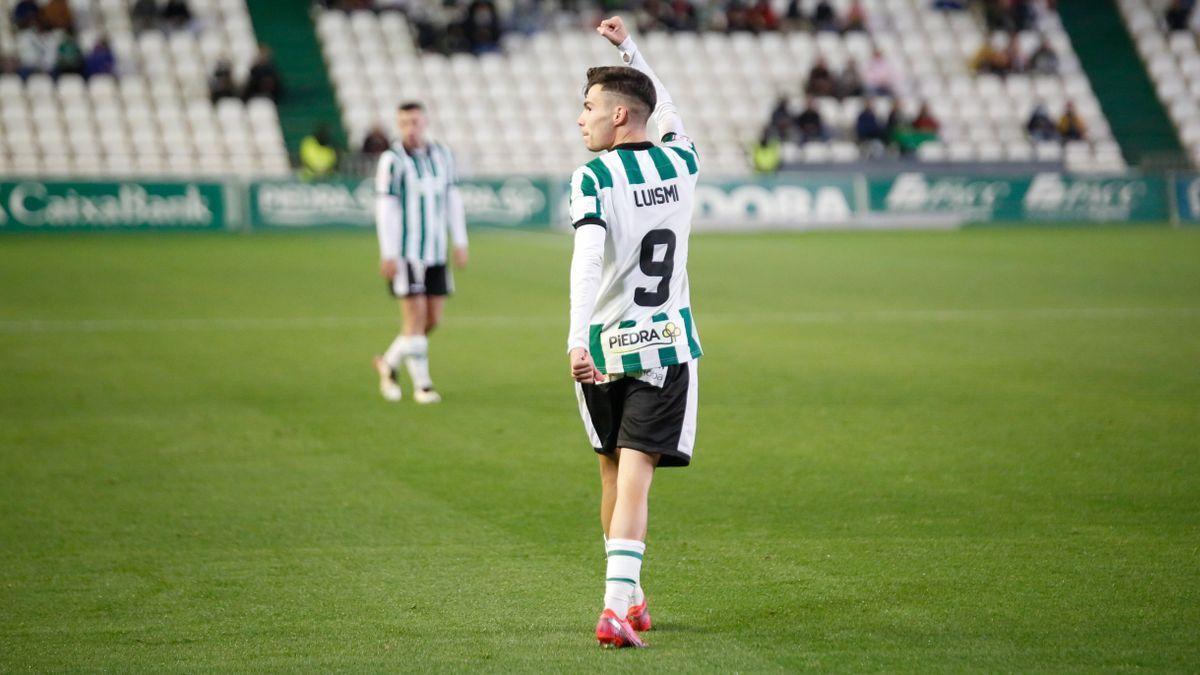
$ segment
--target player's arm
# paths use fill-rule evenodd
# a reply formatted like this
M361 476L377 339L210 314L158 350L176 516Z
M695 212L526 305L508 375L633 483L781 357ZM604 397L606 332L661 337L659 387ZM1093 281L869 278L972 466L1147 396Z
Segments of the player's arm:
M568 347L572 376L576 381L583 383L603 382L605 378L595 367L592 357L588 350L588 341L591 318L595 308L601 280L603 255L607 229L598 223L586 223L576 228L570 276L570 326Z
M604 250L607 233L607 224L604 218L596 179L586 168L579 168L573 174L571 183L570 212L575 235L570 275L570 325L568 337L568 348L572 377L580 383L604 382L604 376L595 367L589 348L589 331L601 283Z
M450 167L450 178L446 196L447 215L455 265L460 268L466 267L469 259L468 248L468 237L465 213L465 209L458 186L458 179L456 165L452 154L447 148L446 153Z
M622 59L627 65L636 69L649 77L655 88L657 103L652 115L661 135L673 134L686 137L682 119L668 91L648 64L625 27L620 17L612 17L601 22L597 29L598 33L615 45L621 53Z
M400 237L403 208L395 189L394 173L402 170L393 152L386 152L381 155L377 168L375 184L376 196L375 222L380 252L380 272L383 277L390 280L396 274L400 252Z

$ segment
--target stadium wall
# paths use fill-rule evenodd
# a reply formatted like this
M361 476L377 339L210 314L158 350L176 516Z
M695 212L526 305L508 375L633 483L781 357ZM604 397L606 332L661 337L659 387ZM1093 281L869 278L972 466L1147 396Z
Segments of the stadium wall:
M897 228L950 229L976 223L1153 223L1157 222L1200 223L1200 176L1082 177L1059 173L1041 173L1025 176L945 175L908 172L886 177L851 174L810 175L736 180L703 181L697 189L696 229L716 231ZM313 183L296 181L212 182L66 182L6 179L0 182L0 231L304 229L318 227L371 227L374 197L370 180L347 180ZM566 226L567 185L555 177L514 177L462 181L462 191L470 225L482 227L551 229Z

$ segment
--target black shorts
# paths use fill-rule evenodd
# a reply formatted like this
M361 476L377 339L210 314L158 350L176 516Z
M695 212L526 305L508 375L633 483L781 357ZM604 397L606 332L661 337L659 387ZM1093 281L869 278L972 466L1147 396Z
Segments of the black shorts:
M622 377L603 384L576 384L577 396L584 425L595 453L611 454L621 447L659 455L659 467L686 466L691 462L695 440L698 385L696 361L666 367L666 376L662 388L632 377Z
M428 266L416 261L405 260L399 266L396 274L391 281L387 282L388 291L395 297L400 298L419 295L436 296L447 296L453 292L453 277L448 265L436 265Z

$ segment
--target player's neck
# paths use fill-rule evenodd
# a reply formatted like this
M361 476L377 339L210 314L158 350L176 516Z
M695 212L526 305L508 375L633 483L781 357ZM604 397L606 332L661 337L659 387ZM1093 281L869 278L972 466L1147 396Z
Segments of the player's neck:
M407 153L411 154L415 152L423 152L427 145L427 141L421 141L421 142L409 145L411 144L404 142L403 143L404 148Z
M649 142L644 128L633 130L628 130L622 127L616 129L613 141L612 149L629 144L643 144Z

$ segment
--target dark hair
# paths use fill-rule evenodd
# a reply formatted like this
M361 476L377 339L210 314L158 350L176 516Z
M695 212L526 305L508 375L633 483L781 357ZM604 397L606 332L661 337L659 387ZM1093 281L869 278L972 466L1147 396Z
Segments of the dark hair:
M420 102L412 101L408 101L399 105L398 110L406 112L417 111L424 112L424 106Z
M587 82L584 89L584 96L594 85L602 85L605 91L629 99L636 104L635 109L644 106L644 110L635 110L642 121L649 118L657 103L654 85L648 76L633 68L621 66L590 67L587 72Z

